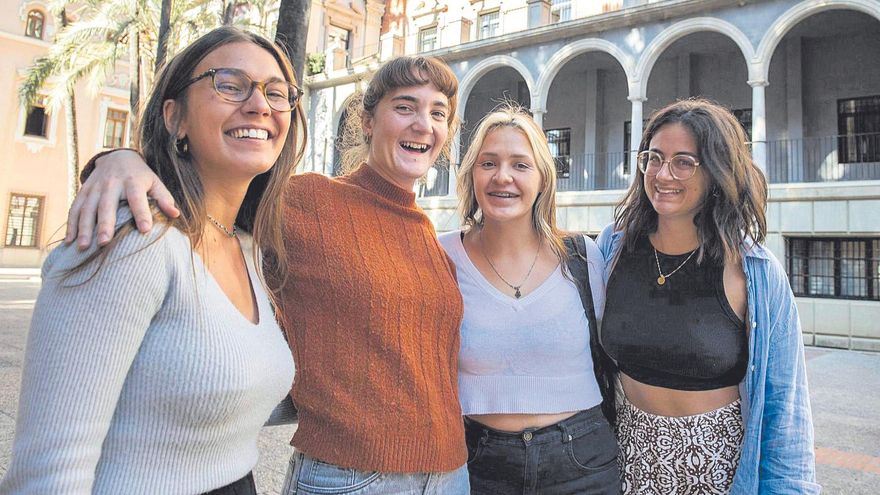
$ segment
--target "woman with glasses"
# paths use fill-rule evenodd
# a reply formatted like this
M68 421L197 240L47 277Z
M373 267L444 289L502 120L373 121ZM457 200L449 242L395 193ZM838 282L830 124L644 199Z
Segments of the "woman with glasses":
M257 436L273 409L289 391L295 368L270 304L275 287L263 283L260 252L273 253L278 270L284 271L285 248L274 227L280 222L282 191L301 153L305 127L293 70L283 51L266 38L233 28L219 28L202 37L173 58L159 74L140 123L140 151L167 186L181 213L173 219L154 211L155 225L145 236L136 231L130 210L124 207L106 245L81 251L70 245L57 246L43 265L43 284L35 308L27 344L12 460L0 487L3 494L256 494L251 472L258 459Z
M744 131L730 111L703 99L692 99L672 104L656 112L647 125L639 148L637 177L615 212L615 222L603 231L598 242L606 260L607 294L601 342L618 366L617 423L623 493L723 494L728 493L816 493L811 420L800 326L794 299L781 265L761 243L766 235L765 209L768 191L765 177L752 160Z
M291 176L286 182L279 220L271 234L279 236L286 250L267 258L270 285L277 288L277 309L298 369L291 396L298 412L299 425L291 442L295 448L282 494L323 495L336 493L468 495L467 454L457 388L457 366L462 300L456 285L454 267L438 241L431 221L415 202L414 185L449 148L456 124L457 80L449 67L435 58L399 57L384 64L373 76L364 94L349 107L347 163L351 171L338 179L312 173ZM99 218L115 217L120 192L116 186L132 178L126 192L136 217L151 184L156 197L165 198L163 177L155 177L136 153L116 152L98 164L73 205L69 229L81 224L79 240L88 246L98 204L102 205ZM218 84L217 73L213 77L218 91L235 91L235 85Z

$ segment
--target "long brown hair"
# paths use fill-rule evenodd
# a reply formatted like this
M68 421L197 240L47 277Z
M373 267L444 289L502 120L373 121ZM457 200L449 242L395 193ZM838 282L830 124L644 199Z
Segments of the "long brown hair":
M639 152L649 149L651 140L658 130L667 124L678 123L690 130L696 142L700 165L708 173L709 183L708 193L699 212L694 219L700 243L698 262L706 257L721 262L739 262L741 257L740 250L744 241L764 242L766 234L765 212L768 196L768 188L765 176L752 160L747 137L740 123L729 110L714 102L699 97L675 102L655 112L649 120L640 143ZM624 198L615 208L615 228L623 231L623 241L626 250L633 250L639 236L656 231L658 218L644 188L644 174L637 168L635 177Z
M273 42L262 36L233 27L221 27L211 31L188 46L169 61L160 71L140 121L139 138L136 146L143 155L147 164L159 177L174 199L181 213L178 218L170 219L153 211L156 219L176 227L189 237L194 248L200 244L207 217L204 202L202 181L188 154L179 149L176 128L168 130L165 125L163 105L166 100L173 99L181 106L180 116L185 112L187 101L186 85L198 64L210 53L227 44L239 42L251 42L272 54L288 82L296 83L291 63L283 50ZM286 183L302 156L306 141L306 123L300 101L297 101L282 151L270 170L255 177L250 184L236 219L236 226L254 236L254 250L261 249L272 261L272 280L284 281L286 273L286 256L280 228L282 222L281 207ZM112 247L135 227L133 221L118 229L109 243L84 260L74 271L98 258L97 272ZM274 294L278 287L270 287Z
M382 65L371 80L366 91L355 95L348 101L341 146L342 154L342 171L349 172L365 161L369 155L370 145L363 131L362 124L364 116L373 116L377 105L387 93L399 88L432 84L447 97L449 106L447 118L449 129L447 140L443 145L440 156L449 160L452 141L455 135L458 123L457 112L457 102L458 80L449 67L442 60L432 57L418 57L402 56L393 59Z

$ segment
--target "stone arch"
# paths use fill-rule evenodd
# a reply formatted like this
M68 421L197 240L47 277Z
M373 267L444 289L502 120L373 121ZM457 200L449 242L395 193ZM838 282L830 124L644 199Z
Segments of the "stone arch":
M607 40L593 38L575 41L565 46L560 50L548 61L545 69L541 71L541 76L537 84L536 91L533 95L532 109L545 110L550 89L555 78L566 63L581 54L594 51L603 52L610 55L620 63L628 80L632 80L633 68L633 60L618 47Z
M654 65L665 50L678 40L690 34L706 31L719 33L731 39L739 48L745 59L746 64L749 69L749 80L755 79L752 62L755 52L751 42L741 30L729 22L720 19L707 17L699 17L678 22L668 27L653 39L641 56L634 71L634 80L631 80L630 97L645 97L647 90L647 83Z
M530 94L534 94L536 83L531 73L525 65L519 60L511 56L505 55L497 55L488 58L482 61L469 70L461 80L459 86L458 109L459 117L463 119L466 105L472 90L483 76L495 69L507 67L514 69L524 80L528 87Z
M861 12L880 20L880 1L872 0L809 0L800 3L791 8L778 18L768 29L755 52L754 59L756 74L750 76L751 78L766 81L768 77L771 59L779 43L792 28L805 19L818 13L830 10L853 10Z

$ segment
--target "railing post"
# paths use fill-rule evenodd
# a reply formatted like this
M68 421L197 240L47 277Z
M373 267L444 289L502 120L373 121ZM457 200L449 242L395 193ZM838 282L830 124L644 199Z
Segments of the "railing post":
M765 80L751 80L747 82L752 88L752 118L752 150L753 160L759 168L767 174L767 159L766 114L765 88L769 83Z

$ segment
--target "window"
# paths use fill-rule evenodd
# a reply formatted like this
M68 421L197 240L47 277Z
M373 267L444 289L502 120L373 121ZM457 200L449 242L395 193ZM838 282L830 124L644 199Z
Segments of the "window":
M103 145L106 148L117 148L122 147L124 142L126 125L128 113L120 110L108 109L105 125L105 129Z
M28 109L25 124L24 133L26 136L47 137L47 126L48 120L45 108L45 104L42 102L38 102L28 107Z
M328 44L331 48L333 54L332 69L336 70L348 67L350 60L350 49L351 31L331 24L328 30Z
M880 238L800 238L792 237L786 239L786 254L789 278L793 293L798 296L872 300L880 300Z
M37 39L43 39L44 15L40 10L32 10L28 12L26 24L25 35L26 36Z
M13 247L38 247L38 238L40 214L43 198L36 196L18 195L14 193L11 197L7 221L5 245Z
M437 26L425 27L419 31L418 40L419 52L427 52L436 49L437 45Z
M572 9L571 0L553 0L551 7L551 14L554 22L562 22L571 20Z
M752 124L752 109L750 108L744 109L732 110L732 112L736 118L742 126L747 136L749 142L751 142Z
M500 14L499 10L492 11L480 14L478 20L478 39L484 39L493 37L500 34Z
M842 163L855 163L880 162L880 95L858 98L838 100L838 160Z
M559 129L549 129L545 131L549 147L556 164L557 174L557 178L563 179L570 177L570 167L571 163L570 146L570 128L561 128Z

